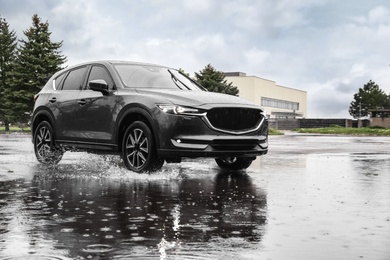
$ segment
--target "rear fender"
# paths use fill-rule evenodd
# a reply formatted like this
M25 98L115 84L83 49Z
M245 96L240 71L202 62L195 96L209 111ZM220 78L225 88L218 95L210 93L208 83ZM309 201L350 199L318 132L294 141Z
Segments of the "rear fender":
M36 108L33 114L31 122L32 122L31 126L31 130L32 136L33 138L35 131L36 127L38 126L40 122L44 121L48 121L51 125L53 129L54 135L54 139L56 139L56 126L54 116L50 110L44 107L40 107Z

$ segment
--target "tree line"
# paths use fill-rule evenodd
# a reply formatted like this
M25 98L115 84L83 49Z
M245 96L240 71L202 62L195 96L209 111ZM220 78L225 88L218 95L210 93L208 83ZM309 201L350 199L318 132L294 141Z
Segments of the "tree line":
M32 26L23 32L27 39L17 39L15 31L10 29L8 22L4 18L0 17L0 119L8 131L10 123L27 121L28 115L32 110L34 105L34 95L38 93L52 75L56 72L61 69L67 58L58 50L62 47L62 42L52 42L50 38L51 34L48 22L42 22L41 18L35 13L32 17Z

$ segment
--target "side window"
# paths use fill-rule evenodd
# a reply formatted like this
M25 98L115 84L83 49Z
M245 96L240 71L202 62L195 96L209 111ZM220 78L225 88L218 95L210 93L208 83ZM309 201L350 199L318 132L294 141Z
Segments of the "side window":
M61 85L66 74L67 73L64 73L62 74L55 79L55 88L56 90L60 90L61 89Z
M62 89L63 90L80 90L82 87L83 82L86 71L86 67L81 67L83 68L80 68L70 71L64 82Z
M100 66L93 66L89 75L87 83L93 80L101 79L106 81L108 83L109 87L109 89L113 89L113 81L110 75L104 67Z

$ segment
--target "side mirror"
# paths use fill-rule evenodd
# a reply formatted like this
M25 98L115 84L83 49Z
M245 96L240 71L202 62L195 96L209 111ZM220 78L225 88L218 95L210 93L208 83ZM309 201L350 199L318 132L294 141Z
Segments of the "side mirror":
M88 83L88 86L91 90L100 92L104 95L109 95L110 93L108 84L105 80L99 79L95 80L93 80Z

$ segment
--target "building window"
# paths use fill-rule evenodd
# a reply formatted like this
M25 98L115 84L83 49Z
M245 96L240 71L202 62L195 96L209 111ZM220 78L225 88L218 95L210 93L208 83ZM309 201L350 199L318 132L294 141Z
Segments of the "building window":
M283 109L294 110L299 110L299 104L298 102L294 102L283 100L261 97L261 105L265 107L271 107Z

